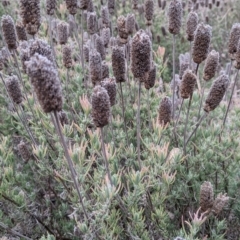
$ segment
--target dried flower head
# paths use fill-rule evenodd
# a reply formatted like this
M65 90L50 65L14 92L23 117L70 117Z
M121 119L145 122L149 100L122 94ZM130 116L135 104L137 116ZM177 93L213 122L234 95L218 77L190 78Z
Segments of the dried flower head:
M232 27L230 34L228 45L228 51L231 57L231 59L234 59L234 55L237 51L238 44L240 37L240 23L235 23Z
M88 12L87 19L87 27L89 34L93 35L94 34L97 32L98 23L97 22L97 17L95 12Z
M108 0L108 9L110 14L113 15L115 10L115 0Z
M88 0L80 0L80 9L85 10L87 10L88 6Z
M1 25L3 33L4 38L9 50L15 50L17 47L17 39L15 27L14 22L11 16L7 15L3 15L1 21Z
M126 21L125 17L121 15L121 16L118 17L117 21L118 33L120 42L123 44L127 43L128 37L128 33L126 27Z
M189 41L193 41L194 39L194 33L197 27L198 23L198 16L196 12L192 12L192 10L188 15L187 23L187 27L186 31L187 35L187 40Z
M41 24L41 19L40 4L40 0L20 0L20 14L22 18L23 25L24 25L26 30L28 34L33 35L35 35L38 31Z
M240 39L237 46L237 50L235 54L235 61L234 66L236 69L240 69Z
M92 0L88 0L88 6L87 11L90 12L94 12L94 8L93 1Z
M109 78L109 68L108 64L104 61L102 63L102 80L106 79L104 78Z
M129 35L133 34L135 30L135 18L134 14L128 14L126 18L126 30Z
M60 122L62 126L70 124L69 123L68 118L66 112L62 111L61 111L58 113Z
M199 64L206 59L209 52L210 43L212 34L212 29L209 25L205 25L201 23L198 26L195 33L193 45L193 53L192 51L193 61L198 64Z
M21 141L17 146L19 152L24 161L29 161L31 158L31 153L29 151L27 144L23 141L21 139Z
M89 62L89 48L90 42L86 42L88 43L84 44L83 48L83 52L84 60L87 62Z
M109 123L110 111L110 99L106 89L98 85L93 89L92 100L92 115L93 121L96 127L100 127L101 128L108 124Z
M139 0L132 0L132 6L133 10L138 10L138 8Z
M94 86L102 80L102 61L100 53L99 53L94 49L95 50L91 50L89 56L89 60L90 74L91 80Z
M146 25L150 26L151 25L152 25L153 16L154 12L154 4L153 0L145 0L145 11Z
M204 212L211 209L213 205L214 199L213 187L211 183L207 181L206 181L201 185L200 194L200 203L201 211Z
M145 86L145 88L149 90L149 89L154 87L156 79L156 67L154 64L153 66L150 70L148 74L148 76L144 82Z
M17 36L19 41L27 41L27 34L25 29L22 23L18 21L16 24L16 30Z
M111 35L110 30L110 28L103 28L102 31L102 37L104 44L104 45L107 49L110 39Z
M212 50L208 55L208 56L206 60L203 72L204 72L203 78L205 81L209 81L210 80L214 77L217 70L217 69L219 62L219 53L214 50Z
M105 80L101 82L101 86L106 89L110 99L110 102L111 106L114 106L116 101L117 86L116 82L114 78L106 78Z
M167 32L164 26L161 27L162 34L163 36L167 36Z
M229 79L227 75L223 74L220 76L214 81L207 98L205 102L204 111L209 112L214 110L220 103L229 85Z
M64 46L62 50L63 58L63 65L67 68L71 68L73 63L72 62L72 51L71 47L67 46Z
M158 120L159 124L164 126L169 123L170 123L171 119L172 109L172 103L169 97L164 97L161 102L158 110Z
M172 0L170 3L168 11L169 22L168 27L170 33L175 35L178 34L179 34L182 22L182 4L180 0Z
M221 193L217 195L216 199L215 199L213 204L212 211L213 212L217 215L220 214L224 207L228 204L229 198L229 197L225 195L227 194L223 194Z
M26 66L25 62L28 61L29 61L30 57L29 48L28 42L27 41L23 41L20 45L20 58L22 66L23 72L26 73Z
M57 0L46 0L46 5L47 15L54 15L55 11L57 8Z
M102 60L106 60L105 59L106 56L104 43L102 37L98 36L97 35L95 42L96 50L100 53Z
M9 94L12 100L15 104L20 104L23 100L23 98L20 86L18 79L18 77L16 76L11 76L6 79L6 87Z
M125 82L126 80L126 70L125 59L124 48L117 46L112 49L112 64L113 74L116 79L116 82Z
M180 54L179 59L179 77L181 80L185 72L189 67L189 53L184 53L186 54Z
M110 22L109 17L109 12L107 7L106 6L102 6L101 9L101 14L103 26L108 27L109 27Z
M58 23L57 28L58 36L58 40L59 44L63 45L67 43L68 39L69 32L68 28L68 24L66 22L62 21Z
M37 53L32 57L31 57L30 61L26 62L27 68L27 72L29 76L35 92L37 96L39 102L44 112L47 113L54 111L61 111L63 102L62 95L62 91L60 82L57 71L55 67L52 62L45 57Z
M140 78L144 76L150 69L151 63L151 42L149 37L143 30L139 30L134 36L132 40L131 49L131 58L132 62L131 67L132 72L135 78Z
M78 5L78 1L76 0L65 0L66 4L66 6L68 10L71 15L75 15L77 13Z
M185 99L189 98L193 93L195 85L196 85L197 79L196 75L189 69L187 69L184 74L182 78L182 80L180 84L180 93L182 98Z

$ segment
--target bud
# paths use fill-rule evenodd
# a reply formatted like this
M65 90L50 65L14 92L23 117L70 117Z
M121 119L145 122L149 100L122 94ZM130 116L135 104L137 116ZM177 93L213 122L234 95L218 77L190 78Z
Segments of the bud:
M162 34L163 36L167 36L167 32L164 26L161 27Z
M182 98L185 99L189 98L193 93L197 80L197 78L195 74L189 69L187 69L184 74L182 78L182 80L180 84L180 93Z
M100 54L94 49L95 50L91 50L89 58L90 75L93 85L95 85L101 81L102 79L102 60Z
M57 71L55 67L52 62L45 57L37 53L32 57L31 57L30 61L26 62L27 68L27 72L29 76L35 92L37 96L39 102L45 113L48 113L54 111L61 111L63 102L62 95L62 91L60 82Z
M85 10L87 10L88 6L88 0L80 0L80 9Z
M70 124L69 123L68 118L66 113L63 111L61 111L58 113L60 122L62 126Z
M95 86L94 90L93 88L92 101L92 115L93 121L96 127L100 127L101 128L108 124L109 123L110 111L110 99L106 89L100 86Z
M26 73L26 63L24 62L29 61L30 57L28 42L27 41L23 41L20 45L20 58L22 66L23 72Z
M102 22L105 27L109 27L110 20L109 19L109 15L108 8L106 6L102 6L101 8L101 12Z
M133 34L135 30L135 18L134 14L128 14L126 20L126 30L129 35Z
M23 100L23 98L19 83L18 78L17 76L11 76L6 79L6 87L9 94L12 100L15 104L20 104Z
M151 46L151 42L148 35L142 30L139 30L134 36L132 40L131 49L131 61L132 59L131 65L131 69L133 74L135 78L140 78L144 76L150 69L151 63L151 50L152 52Z
M117 87L116 82L114 78L109 78L105 79L105 80L101 82L101 86L106 89L110 99L110 103L112 107L113 105L114 107L116 100Z
M87 62L89 62L89 48L90 42L86 42L88 43L84 44L83 48L83 52L84 60Z
M169 23L168 28L170 33L175 35L178 34L179 34L181 26L182 16L182 4L180 0L172 0L170 3L168 11Z
M146 89L148 90L153 87L154 87L156 78L156 66L154 65L150 70L148 74L148 76L144 82L145 86Z
M225 195L227 194L224 194L220 193L220 195L219 193L214 201L212 211L213 212L217 215L220 214L224 207L228 204L229 198L229 197Z
M93 35L94 34L97 32L97 17L95 12L88 12L87 19L87 27L89 34Z
M105 60L106 55L105 50L103 39L99 36L97 36L95 41L96 49L100 54L103 61L104 60Z
M212 33L212 28L208 25L199 24L196 31L193 44L193 53L192 51L193 61L198 64L199 64L206 59L209 51L209 49Z
M66 4L66 6L68 10L71 15L75 15L77 12L78 5L77 0L65 0Z
M169 123L170 123L171 119L172 109L172 103L169 97L164 97L161 102L158 110L158 120L159 124L164 126Z
M187 40L189 41L193 41L194 39L194 33L197 28L198 22L198 16L196 12L190 12L188 15L187 23L187 27L186 31L187 35Z
M115 0L108 0L108 9L110 14L113 15L115 10Z
M154 4L153 0L146 0L145 3L145 11L146 25L150 26L151 25L152 25L153 16L154 12Z
M220 76L214 81L207 98L205 102L204 111L209 112L214 110L220 103L229 85L229 79L227 75L224 74Z
M212 208L214 199L213 188L212 184L209 182L205 181L201 186L200 193L200 205L202 212L204 212Z
M88 0L88 6L87 11L90 12L94 12L94 8L93 1L92 0Z
M21 140L21 141L17 146L18 150L20 154L23 159L23 160L28 161L30 160L31 156L31 155L27 146L26 143Z
M16 25L16 30L17 36L19 41L27 41L27 36L26 31L22 23L21 22L17 22Z
M109 78L109 68L108 64L104 61L103 63L102 61L102 80L106 79L104 78Z
M68 46L64 46L62 50L63 58L63 65L67 68L71 68L72 66L72 51L70 47Z
M15 50L17 47L17 39L16 32L13 20L11 16L7 15L3 15L1 20L1 24L4 38L9 50Z
M20 0L20 16L21 14L23 24L28 34L33 35L35 35L38 31L41 24L40 0Z
M60 23L59 22L57 26L58 34L58 40L59 44L63 45L67 43L68 39L68 34L69 36L68 29L68 24L66 22L62 21Z
M57 0L46 0L46 5L47 15L54 15L55 11L57 8Z
M208 57L207 57L203 72L204 72L203 78L205 81L209 81L210 80L214 77L217 70L217 69L219 62L219 53L214 50L212 50L208 55Z
M107 49L110 39L111 35L110 30L110 28L103 28L102 31L102 37L104 44L104 45Z
M127 43L128 37L128 35L126 27L126 20L124 16L119 16L117 20L118 33L120 42L123 44Z
M126 80L126 70L125 59L124 48L116 46L112 50L112 64L113 74L116 79L117 84L118 83L121 82L125 82Z
M228 51L230 55L232 60L234 59L234 54L235 54L237 50L238 44L240 37L240 23L235 23L232 27L230 34L228 45Z

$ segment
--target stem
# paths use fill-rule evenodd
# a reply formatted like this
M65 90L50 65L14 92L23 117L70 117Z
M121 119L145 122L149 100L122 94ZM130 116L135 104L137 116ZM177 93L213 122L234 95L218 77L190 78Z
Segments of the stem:
M199 64L197 64L195 75L197 75L199 67Z
M139 78L138 94L138 104L137 119L137 145L138 159L140 170L142 166L141 164L140 153L140 141L141 135L140 124L141 126L140 117L140 105L141 89L141 82Z
M202 106L203 102L204 95L206 83L206 81L204 81L203 84L202 90L201 93L202 91L201 96L202 94L201 98L200 105L198 113L198 117L197 120L199 120Z
M113 117L111 112L110 114L110 125L111 129L112 137L113 142L115 143L114 131L113 130Z
M175 124L175 129L177 127L180 117L180 116L182 109L184 101L184 99L182 99L179 112L176 123Z
M178 146L177 133L177 131L176 131L179 120L183 105L184 101L184 99L182 99L180 108L176 122L174 122L174 127L173 132L176 143L177 147Z
M234 82L231 93L230 98L226 112L224 118L223 124L223 128L224 128L226 121L227 117L230 107L234 91L236 84L239 71L238 69L235 77Z
M190 45L189 58L189 67L191 71L192 68L192 43L190 40Z
M150 100L149 91L151 90L147 90L147 98L148 112L148 117L149 123L148 121L149 129L150 131L151 128L151 119L150 104Z
M50 45L52 49L55 61L56 61L56 65L57 65L57 61L56 54L53 43L52 36L52 32L51 25L52 27L51 23L52 19L50 18L52 18L50 14L48 18L49 24L49 33L50 41Z
M124 128L126 136L127 140L126 138L127 142L127 146L129 142L128 136L126 122L125 113L125 109L123 97L122 85L120 81L120 88L121 94L122 108L122 112L124 120Z
M82 196L80 191L80 187L77 181L76 177L76 173L74 169L73 163L68 150L67 145L64 139L63 133L62 132L58 115L56 111L54 111L54 117L56 122L57 132L59 136L61 143L64 149L65 156L68 163L69 168L71 173L71 176L78 194L80 201L80 203L83 209L85 217L89 223L89 218L84 205Z
M173 94L172 98L173 110L173 114L172 118L173 116L173 120L174 122L175 112L175 36L173 33L173 47L172 45L173 52L172 56L173 66Z

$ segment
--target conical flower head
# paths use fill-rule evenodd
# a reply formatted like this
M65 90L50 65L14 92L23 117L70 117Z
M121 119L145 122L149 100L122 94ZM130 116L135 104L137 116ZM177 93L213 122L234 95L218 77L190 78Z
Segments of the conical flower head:
M68 31L69 26L66 22L62 21L58 23L57 28L58 36L58 40L59 44L63 45L67 43L69 34L69 29Z
M198 23L198 16L196 12L192 12L192 10L188 15L187 23L187 27L186 31L187 35L187 40L189 41L193 41L194 39L194 33L197 27Z
M85 10L87 10L88 6L88 0L80 0L80 9Z
M66 4L66 6L68 10L71 15L75 15L77 13L78 5L78 1L76 0L65 0Z
M135 30L135 18L134 14L128 14L126 18L126 30L129 35L133 34Z
M204 73L203 78L205 81L209 81L210 80L214 77L217 70L217 69L219 62L219 53L214 50L212 50L208 55L204 68Z
M203 212L207 211L207 210L212 208L214 200L213 186L212 185L210 182L205 181L201 186L200 193L200 203L201 211Z
M182 98L185 99L189 98L193 93L197 80L197 78L195 74L189 69L187 69L184 73L183 78L182 76L182 81L180 83L180 93Z
M122 47L117 46L112 49L112 64L113 74L116 79L117 84L118 83L121 82L125 82L126 80L126 70L125 59L124 48Z
M151 51L152 51L151 47L151 42L149 37L143 30L139 30L134 36L132 40L131 49L131 58L132 62L131 67L132 72L135 78L140 78L144 76L145 74L149 72L151 64Z
M57 8L57 0L46 0L46 5L47 15L54 15L55 11Z
M107 90L110 100L111 107L112 106L114 106L116 101L116 99L117 87L116 82L114 78L106 78L105 80L101 82L101 86Z
M214 201L212 211L213 212L217 215L221 213L224 207L228 204L229 198L229 197L225 195L227 194L224 194L220 193L220 195L219 193Z
M29 161L31 157L31 153L29 151L27 144L25 142L21 141L17 146L19 152L24 161Z
M150 70L146 79L144 82L145 88L149 90L149 89L154 87L156 79L156 66L154 65Z
M175 35L178 34L179 34L181 28L182 20L182 4L180 0L172 0L170 3L168 11L168 16L169 20L168 27L170 33Z
M234 66L236 69L240 69L240 39L237 45L237 50L235 54L235 61Z
M29 45L27 41L23 41L20 45L20 58L22 66L23 72L26 73L26 61L29 61L30 57L29 49Z
M55 67L52 62L45 57L37 53L26 63L27 67L27 72L29 76L35 92L39 102L44 112L47 113L54 111L61 111L63 102L62 95L62 91L60 81L58 77L58 74Z
M238 44L240 37L240 23L235 23L232 27L230 34L228 46L228 51L231 57L231 59L234 59L234 54L235 54L237 50Z
M109 17L109 12L107 7L106 6L102 6L101 8L101 12L102 22L105 27L109 27L110 22Z
M91 45L87 42L88 43L84 44L83 48L83 52L84 60L87 62L89 62L89 45Z
M4 38L9 50L15 50L17 47L17 40L16 31L15 27L14 22L11 16L7 15L3 15L1 21L1 25L3 33Z
M91 80L93 84L94 86L102 80L102 61L100 53L98 52L95 49L90 51L89 59L90 75Z
M102 38L103 37L97 36L95 40L96 50L100 53L102 60L105 60L106 55L105 50L104 43Z
M227 75L224 74L220 76L214 81L207 98L205 102L204 111L209 112L214 110L220 103L229 85L229 79Z
M72 52L71 47L67 46L64 46L62 50L63 58L63 65L67 68L71 68L72 66Z
M190 59L189 53L184 53L186 54L180 54L179 59L179 76L180 80L181 80L185 72L189 67L189 57Z
M115 8L115 0L108 0L108 6L109 12L112 16L114 14Z
M209 52L210 43L212 34L212 29L209 25L199 24L195 33L193 45L193 53L192 51L193 61L198 64L199 64L206 59Z
M154 4L153 0L145 0L145 11L146 25L150 26L151 25L152 25L153 16L154 12Z
M108 64L104 61L102 63L102 80L106 79L104 78L109 78L109 68Z
M172 109L172 103L169 97L164 97L161 102L158 110L158 120L159 124L164 126L169 123L170 123L171 119Z
M104 44L105 47L107 48L110 41L111 33L110 32L110 28L103 28L102 31L102 37Z
M17 36L19 41L27 41L27 34L25 29L22 23L21 22L17 22L16 26L16 30Z
M23 100L23 98L21 90L19 83L18 78L17 76L11 76L6 79L6 87L9 94L12 100L15 104L20 104Z
M97 32L98 25L97 22L97 17L95 12L88 12L87 19L87 27L89 34L93 35L94 34Z
M126 18L123 16L119 16L117 20L118 33L119 37L120 43L125 44L127 43L128 37L128 33L126 27Z
M98 85L93 89L92 100L92 115L93 121L96 127L100 127L101 128L108 124L109 123L110 111L110 99L106 89Z

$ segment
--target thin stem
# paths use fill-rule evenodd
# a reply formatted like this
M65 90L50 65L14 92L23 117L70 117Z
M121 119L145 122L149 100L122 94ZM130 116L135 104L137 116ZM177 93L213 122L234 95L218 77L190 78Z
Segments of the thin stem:
M141 89L141 82L139 78L138 94L138 104L137 119L137 145L138 159L140 170L142 166L141 162L140 153L140 141L141 135L140 124L141 126L140 117L140 105Z
M112 135L112 139L115 144L115 140L113 128L113 117L111 112L110 114L110 126Z
M195 75L197 75L199 67L200 64L197 64Z
M173 33L173 45L172 47L173 51L172 55L173 71L173 94L172 98L173 110L173 120L174 122L175 114L175 84L176 86L175 79L175 39L176 41L175 36Z
M149 88L147 91L147 98L148 112L148 119L149 131L151 128L151 118L150 103L150 98L149 94L150 96L149 92L150 90Z
M121 95L122 107L122 111L124 122L124 128L126 136L127 144L127 146L129 142L127 130L126 120L125 113L125 109L123 97L122 85L120 81L120 87Z
M177 133L177 127L179 120L183 105L184 101L184 99L182 99L181 102L180 108L177 118L176 123L174 120L174 126L173 133L176 143L177 147L178 146Z
M56 124L57 130L57 132L59 136L61 143L64 149L65 156L68 163L69 168L71 173L71 176L78 194L80 201L80 203L83 209L85 217L89 223L89 218L83 202L83 199L81 194L80 187L77 181L76 176L76 172L75 174L73 163L68 150L67 145L64 138L61 128L59 119L58 115L56 111L54 111L54 116Z
M52 49L54 57L54 58L57 64L57 62L56 53L54 48L52 36L52 30L51 25L52 27L51 23L52 19L51 20L52 16L50 14L48 18L49 24L49 31L50 45Z
M206 83L206 81L204 81L203 84L203 86L201 90L201 99L199 108L197 120L199 120L202 106L203 102L204 95Z
M236 74L234 82L231 93L230 98L226 112L224 117L223 124L223 128L224 128L226 121L227 117L230 107L234 91L236 84L239 71L239 69L238 69Z
M192 68L192 43L190 40L190 45L189 58L189 67L191 71Z

